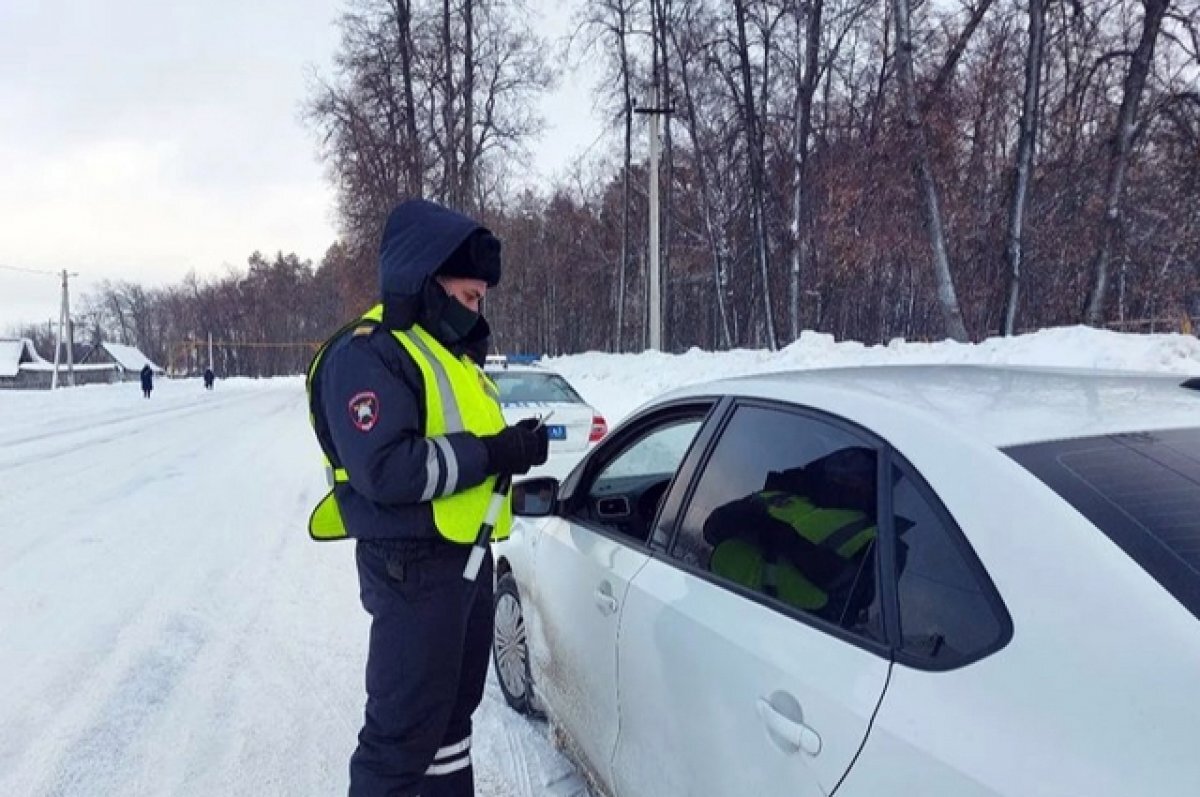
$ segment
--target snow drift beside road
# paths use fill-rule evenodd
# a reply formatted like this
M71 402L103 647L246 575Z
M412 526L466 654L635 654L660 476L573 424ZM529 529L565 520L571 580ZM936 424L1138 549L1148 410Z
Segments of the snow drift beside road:
M977 344L962 344L951 341L920 343L896 340L886 345L866 346L857 342L838 342L830 335L806 331L798 341L779 351L745 350L712 353L695 349L679 356L654 352L619 355L594 352L550 359L546 365L561 372L592 405L604 412L612 425L654 396L693 383L757 373L869 365L936 364L1021 365L1189 374L1200 376L1200 339L1182 335L1134 335L1093 329L1081 326L1050 329L1011 338L993 338Z

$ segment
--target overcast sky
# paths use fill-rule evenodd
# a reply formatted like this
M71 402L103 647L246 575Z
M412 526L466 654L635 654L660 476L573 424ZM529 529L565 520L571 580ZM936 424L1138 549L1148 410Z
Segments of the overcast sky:
M192 269L201 274L224 273L230 266L241 268L253 249L293 251L317 262L334 238L334 197L316 157L315 137L298 119L311 66L326 73L339 36L333 24L343 4L333 0L0 0L0 336L19 323L58 317L59 285L53 277L10 270L16 268L55 271L64 267L79 272L73 295L104 279L128 279L148 285L172 284ZM535 150L534 171L545 177L557 174L594 142L600 130L590 99L590 75L568 74L542 107L551 125ZM553 0L532 0L547 11L540 24L543 35L556 39L568 33L567 13Z

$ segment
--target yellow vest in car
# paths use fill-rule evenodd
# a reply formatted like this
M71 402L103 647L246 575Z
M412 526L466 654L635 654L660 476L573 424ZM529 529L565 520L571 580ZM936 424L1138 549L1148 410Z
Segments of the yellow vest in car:
M497 433L507 426L500 409L498 388L469 356L456 357L419 325L406 330L392 330L393 335L417 366L422 376L426 406L424 436L430 438L463 431L482 437ZM435 527L442 537L453 543L472 544L484 519L496 480L493 475L477 486L431 500ZM344 539L347 535L332 488L314 510L309 521L309 535L318 540ZM492 539L501 540L509 536L512 522L511 503L506 501L495 524ZM382 305L377 305L362 316L361 322L377 325L382 319ZM329 343L338 338L339 332L318 351L309 370L309 385ZM350 482L349 474L342 468L334 468L326 461L334 483Z
M719 544L712 552L710 562L711 571L753 590L770 594L790 605L806 611L816 611L825 607L829 599L827 592L808 578L800 566L786 559L778 560L753 541L735 536ZM866 548L876 537L876 526L863 511L821 508L804 498L783 492L765 491L756 496L766 504L768 514L785 523L803 538L847 560L852 559Z

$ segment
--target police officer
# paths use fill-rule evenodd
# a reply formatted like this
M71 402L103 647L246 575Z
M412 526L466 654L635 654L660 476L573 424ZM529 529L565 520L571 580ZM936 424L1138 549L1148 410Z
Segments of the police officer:
M501 280L500 242L484 227L453 210L419 199L396 207L387 220L380 247L381 304L334 336L318 354L309 373L310 406L316 431L332 475L333 489L313 513L309 531L316 539L354 538L362 604L372 618L366 676L366 716L350 766L351 796L435 797L472 795L471 716L482 699L492 632L492 561L489 553L475 583L464 580L464 566L499 474L522 474L547 460L548 432L533 419L506 428L495 387L480 368L488 349L489 328L479 309L485 294ZM495 525L494 538L507 537L512 514L506 505Z

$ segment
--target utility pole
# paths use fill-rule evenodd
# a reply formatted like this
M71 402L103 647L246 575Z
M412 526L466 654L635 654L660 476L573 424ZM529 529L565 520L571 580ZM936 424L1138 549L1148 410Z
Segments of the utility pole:
M649 349L662 350L662 280L660 258L659 226L660 222L659 197L660 117L672 113L672 107L660 107L661 101L657 76L654 81L651 107L636 107L634 112L649 116L649 277L648 281L649 297Z
M73 367L73 327L70 320L69 285L69 277L79 274L62 269L61 274L62 293L59 320L58 337L55 348L54 368L52 378L51 390L57 389L58 383L59 366L64 340L64 332L66 336L66 348L69 386L75 386L75 377Z

